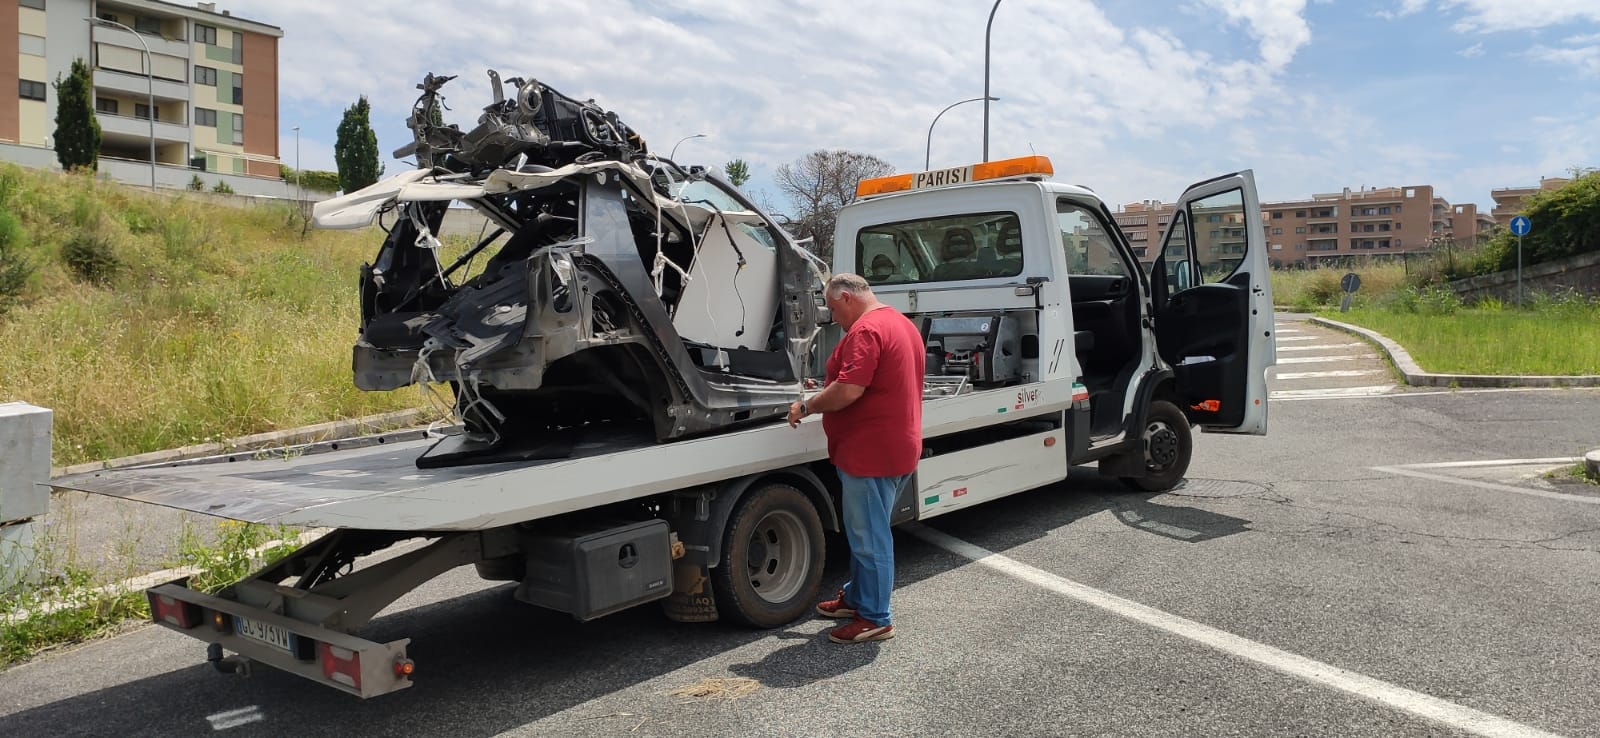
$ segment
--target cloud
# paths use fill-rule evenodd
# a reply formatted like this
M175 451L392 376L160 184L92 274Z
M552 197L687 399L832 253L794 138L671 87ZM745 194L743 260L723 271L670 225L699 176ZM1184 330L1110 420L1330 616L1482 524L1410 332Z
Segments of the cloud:
M1248 24L1252 38L1258 39L1263 60L1273 71L1280 70L1290 62L1297 51L1311 41L1310 29L1304 17L1305 0L1203 0L1205 4L1223 12L1231 22Z
M1593 0L1439 0L1441 7L1461 10L1465 15L1452 26L1456 31L1487 33L1505 31L1536 29L1579 21L1600 22L1600 3Z
M1458 55L1467 58L1474 58L1483 56L1484 52L1484 44L1480 42L1457 52Z
M1600 77L1600 45L1572 47L1550 47L1542 45L1536 45L1524 54L1529 58L1549 63L1574 66L1584 76Z
M1375 13L1377 17L1390 20L1412 15L1417 13L1426 8L1429 0L1400 0L1399 5L1393 10L1382 10Z

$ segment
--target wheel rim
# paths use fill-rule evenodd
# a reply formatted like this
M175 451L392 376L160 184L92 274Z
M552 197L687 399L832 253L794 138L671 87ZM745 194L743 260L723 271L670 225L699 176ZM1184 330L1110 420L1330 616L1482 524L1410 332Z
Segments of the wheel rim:
M752 590L764 601L775 604L785 603L798 594L804 584L805 576L810 563L810 543L799 517L790 511L778 510L768 513L757 522L748 541L747 560L748 577Z
M1148 469L1152 471L1164 470L1176 462L1179 455L1180 441L1177 431L1164 421L1154 420L1147 424L1144 435L1146 442L1145 457Z

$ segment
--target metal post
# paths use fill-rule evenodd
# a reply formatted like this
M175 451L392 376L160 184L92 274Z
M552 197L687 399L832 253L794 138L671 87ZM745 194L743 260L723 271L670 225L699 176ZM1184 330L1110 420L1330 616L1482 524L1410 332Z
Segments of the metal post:
M1517 302L1519 306L1523 304L1522 267L1523 259L1522 240L1522 236L1518 236L1516 281L1517 285Z
M987 162L989 158L989 116L990 84L990 32L995 14L1002 0L996 0L989 15L985 36L984 77L984 91L983 95L984 103L983 136L983 161Z
M935 125L943 114L952 108L962 104L968 103L980 100L998 100L998 98L969 98L952 104L943 109L940 113L936 115L929 127L927 137L927 141L925 155L925 170L931 169L931 134ZM987 155L985 152L985 157L987 161Z
M295 133L295 151L296 155L295 159L296 209L304 216L303 173L302 175L300 156L300 126L295 126L293 129Z
M151 176L151 187L153 191L157 188L156 148L154 124L156 115L156 108L153 97L153 58L149 48L137 31L121 23L101 18L85 18L93 25L109 25L118 27L128 31L140 43L144 50L144 66L147 79L147 101L148 109L150 162ZM93 45L92 32L91 33L91 46ZM98 68L98 60L94 64Z

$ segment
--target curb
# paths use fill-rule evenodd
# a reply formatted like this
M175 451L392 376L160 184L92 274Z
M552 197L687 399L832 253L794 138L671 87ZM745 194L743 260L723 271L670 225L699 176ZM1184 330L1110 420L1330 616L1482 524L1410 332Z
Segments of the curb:
M372 432L416 425L429 417L430 411L422 409L410 409L365 417L328 422L292 429L256 434L224 441L151 452L120 458L52 468L50 478L128 467L189 460L234 452L258 450L278 446L305 444L353 437Z
M1584 466L1586 475L1593 481L1600 482L1600 448L1587 453L1584 458Z
M1385 352L1404 379L1406 384L1413 386L1502 388L1515 387L1600 387L1600 375L1484 375L1435 373L1423 371L1404 348L1392 340L1371 330L1319 317L1309 317L1309 322L1353 334L1363 338L1376 345Z

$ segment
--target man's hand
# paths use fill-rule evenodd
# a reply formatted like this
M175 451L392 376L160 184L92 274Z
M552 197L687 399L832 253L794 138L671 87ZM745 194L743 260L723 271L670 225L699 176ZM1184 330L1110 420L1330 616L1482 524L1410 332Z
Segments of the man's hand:
M790 404L787 416L787 421L792 428L797 427L800 421L804 416L802 409L802 403L798 401Z

